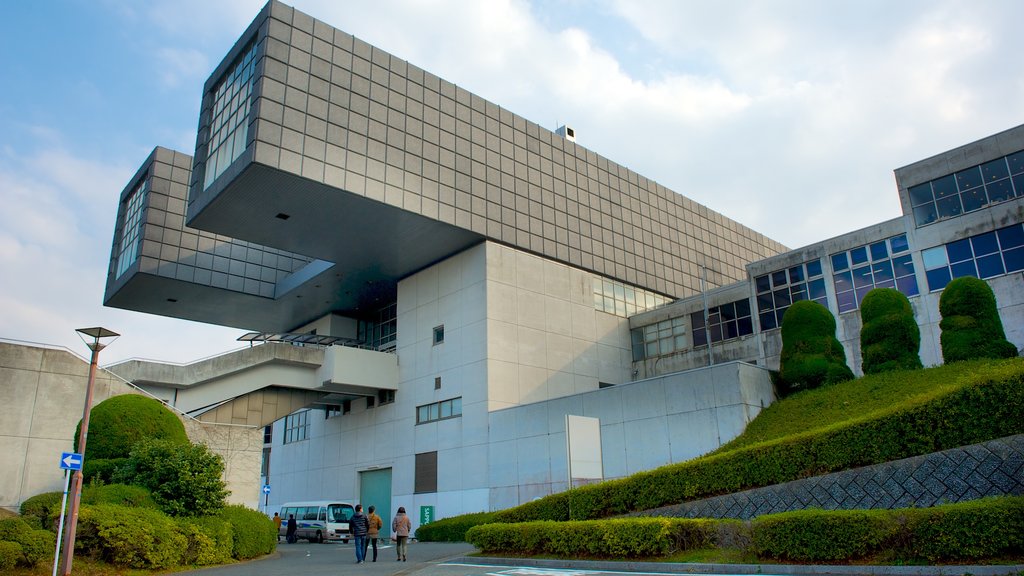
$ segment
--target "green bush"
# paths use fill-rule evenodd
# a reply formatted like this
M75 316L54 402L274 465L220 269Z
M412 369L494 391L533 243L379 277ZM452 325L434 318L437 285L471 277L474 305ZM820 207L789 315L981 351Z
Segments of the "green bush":
M261 512L239 505L227 505L217 514L219 518L231 524L233 528L233 541L232 556L239 560L252 558L273 552L276 547L278 532L273 521Z
M141 486L149 490L154 500L164 512L173 516L199 516L216 514L224 505L224 500L229 493L222 478L224 470L223 459L201 444L182 444L176 441L147 439L136 443L123 467L118 470L115 481Z
M85 504L112 504L130 507L137 507L158 509L159 505L155 501L148 490L144 487L124 484L107 484L103 485L87 486L83 489L81 502Z
M228 522L216 517L202 517L198 518L178 518L179 531L187 538L187 546L182 552L181 564L185 565L201 566L228 563L232 560L233 540L232 525Z
M6 570L14 568L18 563L22 555L22 551L21 547L18 543L9 541L0 541L0 570Z
M997 310L995 296L986 281L971 277L963 277L952 280L945 288L940 297L939 308L942 319L940 323L941 334L940 341L944 362L948 363L966 360L985 358L997 359L1017 356L1017 348L1006 340L1004 330Z
M551 554L564 557L639 558L661 556L670 552L677 539L672 536L678 526L688 523L711 523L707 521L655 518L617 520L566 522L543 521L515 524L489 524L473 527L466 534L467 541L488 553L537 554Z
M962 386L922 404L896 405L886 412L876 413L820 429L775 439L639 473L629 477L581 487L499 512L494 518L500 522L519 522L543 519L569 520L586 520L650 509L696 499L781 483L800 478L924 454L1024 432L1024 419L1018 417L1024 405L1024 362L1011 361L994 364L979 364L961 374L967 381ZM557 510L566 514L560 518L551 518L550 513ZM544 514L544 518L531 518L530 514Z
M464 542L466 531L473 526L495 522L495 512L479 512L477 513L465 514L433 521L428 524L422 525L416 530L416 537L419 542Z
M33 528L56 529L56 524L52 521L59 516L64 493L59 491L42 493L31 497L22 502L20 509L21 518L29 523Z
M29 523L20 518L14 517L0 520L0 541L16 542L19 546L21 554L17 563L27 566L34 566L54 551L55 545L55 535L48 530L32 528Z
M887 520L891 513L884 510L855 510L838 513L834 511L804 510L761 517L752 522L752 549L759 557L798 562L834 562L862 558L874 552L891 539L892 528Z
M107 483L111 482L117 469L123 465L127 458L99 458L92 460L86 460L83 464L82 470L84 478L86 482L96 482Z
M781 333L783 345L780 360L780 378L790 390L810 389L826 384L832 384L852 379L854 375L847 365L844 348L835 337L836 329L835 319L827 308L815 302L806 300L797 302L790 306L783 318Z
M956 562L977 560L1024 552L1024 497L1009 498L992 498L907 512L907 525L911 535L908 540L906 555L932 562Z
M115 565L137 568L154 569L170 568L181 564L184 552L188 546L188 538L182 534L174 520L158 510L120 506L111 504L83 505L80 510L76 541L76 554L82 553Z
M895 288L876 288L867 293L861 303L860 310L862 325L860 335L862 362L862 370L866 374L898 370L921 369L922 365L919 354L920 344L920 331L914 316L913 309L907 297Z
M161 439L182 444L189 442L183 425L177 416L156 399L134 394L126 394L112 397L96 405L91 409L88 439L84 462L88 463L94 460L120 458L127 457L135 443L143 439ZM81 425L80 421L74 439L74 446L78 446Z

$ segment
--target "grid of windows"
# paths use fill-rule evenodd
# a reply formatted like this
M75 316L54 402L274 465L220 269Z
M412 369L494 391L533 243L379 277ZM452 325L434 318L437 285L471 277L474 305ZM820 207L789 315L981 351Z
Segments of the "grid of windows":
M462 414L462 399L459 397L416 407L417 409L417 424L421 424L461 416Z
M746 299L708 308L708 319L707 330L705 328L703 311L691 313L694 347L707 346L709 334L712 343L714 343L752 334L753 328L750 301Z
M249 45L238 58L232 69L214 90L213 112L210 127L211 135L208 144L208 155L206 165L204 189L209 187L218 176L222 174L231 163L240 156L246 147L248 134L248 118L254 74L256 47L255 41Z
M357 339L375 350L382 351L392 351L396 348L397 332L397 303L392 303L378 310L376 322L359 320L357 327Z
M916 276L906 235L899 235L885 240L831 255L838 310L840 314L857 309L864 296L873 288L896 288L906 296L914 296L919 293Z
M682 317L665 320L654 324L634 329L631 334L632 340L633 360L638 361L648 358L671 354L686 349L687 344L685 323Z
M605 278L594 277L593 282L594 303L597 310L623 317L627 317L640 312L658 307L667 303L669 299L661 295L619 282Z
M1024 196L1024 150L1019 152L912 187L908 191L917 227L980 209L988 205Z
M144 178L125 201L124 216L124 224L122 228L121 241L116 267L115 277L120 277L137 260L141 236L143 211L148 189L148 180Z
M977 235L923 251L922 254L929 291L941 290L954 278L970 276L986 279L1008 273L1024 270L1024 225L1017 224L997 230Z
M306 440L308 432L308 421L309 410L303 410L287 416L286 415L285 422L284 439L283 443L286 444Z
M757 304L761 330L769 330L781 326L783 316L793 302L810 299L827 307L825 284L820 260L813 260L799 265L754 278L757 294Z

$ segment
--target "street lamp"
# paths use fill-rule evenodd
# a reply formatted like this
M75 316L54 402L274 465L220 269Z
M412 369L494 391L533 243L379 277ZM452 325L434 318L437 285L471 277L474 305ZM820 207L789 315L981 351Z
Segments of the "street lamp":
M84 408L79 437L78 454L85 454L93 392L99 352L114 340L108 340L103 344L102 339L115 338L120 335L102 327L76 329L76 331L91 351L91 356ZM67 529L64 540L64 549L61 574L65 576L70 575L72 565L76 528L83 482L83 474L81 468L73 473L71 495L72 500L67 519ZM92 338L90 343L84 336Z

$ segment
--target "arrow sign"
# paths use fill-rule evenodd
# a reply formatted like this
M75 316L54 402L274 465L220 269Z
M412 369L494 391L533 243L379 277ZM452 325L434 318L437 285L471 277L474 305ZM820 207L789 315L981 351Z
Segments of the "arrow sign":
M63 452L60 461L60 468L66 470L72 470L74 471L81 470L83 462L83 458L81 454L77 453L73 453Z
M271 488L270 485L264 485L262 488L262 492L265 494L269 494L271 492Z

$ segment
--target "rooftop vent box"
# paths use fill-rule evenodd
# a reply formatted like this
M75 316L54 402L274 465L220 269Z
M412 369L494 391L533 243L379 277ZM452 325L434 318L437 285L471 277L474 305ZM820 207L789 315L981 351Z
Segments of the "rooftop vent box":
M556 130L556 134L574 143L576 140L575 130L569 126L563 125Z

